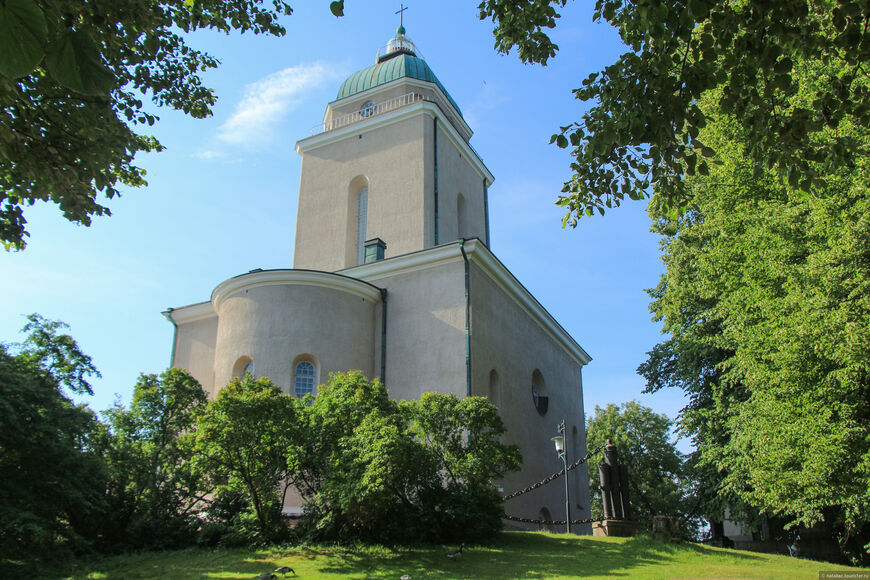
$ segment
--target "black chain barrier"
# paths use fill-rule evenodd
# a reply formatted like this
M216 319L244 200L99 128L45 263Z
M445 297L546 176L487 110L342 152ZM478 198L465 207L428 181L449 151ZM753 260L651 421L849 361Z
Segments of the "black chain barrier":
M502 497L502 502L534 490L547 484L565 474L566 470L563 469L534 484L508 495ZM603 450L606 444L602 445L590 452L585 456L567 467L568 472L569 471L578 467ZM526 523L537 523L537 521L530 521ZM563 520L561 523L564 524Z
M545 525L565 525L566 521L564 520L540 520L503 515L503 519L525 523ZM605 521L605 518L588 518L590 519L571 520L572 525L586 524Z

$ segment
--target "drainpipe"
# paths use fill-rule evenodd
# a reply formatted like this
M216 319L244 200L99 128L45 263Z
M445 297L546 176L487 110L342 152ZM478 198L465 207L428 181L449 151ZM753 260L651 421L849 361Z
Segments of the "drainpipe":
M170 368L174 366L174 358L176 349L178 330L178 326L172 317L172 313L175 309L170 307L162 313L170 322L174 326L172 346L169 366Z
M469 261L464 247L465 239L460 237L459 242L459 247L462 254L465 266L465 345L466 367L466 377L467 389L466 396L471 396L472 392L471 385L471 379L472 375L471 370L470 335L470 270Z
M489 217L488 204L488 188L486 178L484 178L483 181L484 208L485 212L485 223L486 245L491 251L490 229Z
M386 360L387 346L386 342L387 338L387 289L381 289L382 309L382 322L381 345L381 380L385 387L386 385Z
M436 247L439 243L439 212L438 183L438 151L437 144L438 122L437 117L433 119L434 162L434 244Z

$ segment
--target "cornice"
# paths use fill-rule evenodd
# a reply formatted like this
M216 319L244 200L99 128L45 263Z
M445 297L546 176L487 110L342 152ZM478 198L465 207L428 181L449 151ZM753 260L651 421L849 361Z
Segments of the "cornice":
M236 293L246 289L278 285L293 285L322 287L356 295L372 302L378 302L381 298L381 292L379 288L365 281L338 274L312 270L280 269L255 271L229 279L218 285L212 293L210 305L218 312L224 300Z
M458 243L451 243L366 264L359 265L340 271L346 275L362 280L378 280L385 277L406 274L417 271L428 269L445 264L461 260L461 255L458 251Z
M301 140L296 143L296 151L300 155L351 137L351 136L404 121L420 114L425 114L441 120L441 125L450 139L471 161L472 165L483 179L487 180L488 186L493 183L494 177L468 142L464 140L437 104L427 101L421 101L350 124L340 128L318 134Z
M576 361L582 366L591 361L591 357L519 281L495 256L480 240L476 239L466 240L465 247L469 259L477 265L509 296L526 312L532 317L539 326Z
M211 301L165 310L178 325L215 317L222 302L235 293L245 289L276 285L297 285L323 287L353 294L373 302L379 302L382 290L367 280L380 280L387 277L411 273L462 261L459 241L351 268L335 273L310 270L281 269L255 271L231 278L218 285L212 293ZM479 239L470 239L465 241L465 249L470 261L476 265L507 295L530 316L541 329L570 356L582 366L591 361L590 356Z
M403 77L342 99L337 99L327 104L327 110L324 114L324 123L328 115L329 109L342 102L352 102L356 100L363 102L378 94L390 91L398 85L405 84L433 91L446 106L450 110L451 114L462 125L462 130L467 132L469 140L474 133L463 117L460 111L454 107L450 100L442 89L436 84L411 77Z
M545 333L581 366L591 361L591 357L481 241L476 239L465 240L465 249L470 261L476 265L507 295L530 316ZM342 270L345 275L360 279L377 281L390 276L400 275L433 268L445 264L458 262L462 260L458 241L420 251Z
M163 312L164 316L170 317L176 323L187 323L210 318L216 317L217 314L212 306L211 302L204 302L175 308L169 308Z

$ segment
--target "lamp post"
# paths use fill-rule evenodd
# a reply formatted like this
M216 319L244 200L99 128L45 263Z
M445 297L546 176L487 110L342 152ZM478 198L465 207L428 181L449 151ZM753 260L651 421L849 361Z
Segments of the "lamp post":
M566 533L571 533L570 501L569 496L569 489L567 463L567 454L565 433L566 429L565 420L562 420L558 428L559 435L552 438L557 453L562 460L565 474L565 497L566 519Z

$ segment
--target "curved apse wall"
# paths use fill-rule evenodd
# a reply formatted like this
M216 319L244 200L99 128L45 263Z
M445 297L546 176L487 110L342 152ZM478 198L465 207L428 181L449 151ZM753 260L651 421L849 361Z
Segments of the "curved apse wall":
M311 354L320 362L320 381L326 381L330 372L358 369L371 378L374 372L376 323L375 308L380 299L380 289L361 281L334 274L302 270L272 270L251 273L228 280L216 288L211 297L218 319L214 372L216 385L219 389L232 379L233 366L240 356L247 356L255 360L257 377L268 377L286 392L292 392L293 362L302 354Z

